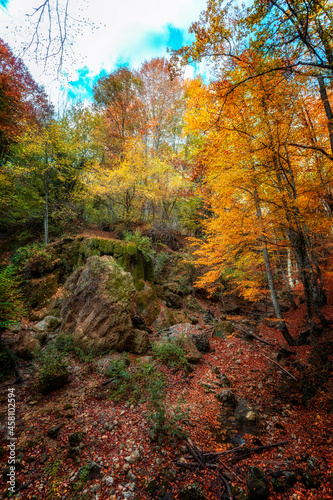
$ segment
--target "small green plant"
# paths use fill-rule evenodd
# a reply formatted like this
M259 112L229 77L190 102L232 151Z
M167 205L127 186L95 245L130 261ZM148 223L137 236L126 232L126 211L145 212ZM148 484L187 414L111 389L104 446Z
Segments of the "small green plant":
M135 366L130 367L126 356L115 360L108 369L106 373L106 376L113 379L113 391L111 397L113 401L120 401L126 399L129 403L134 404L144 400L147 396L147 384L151 377L155 377L155 366L151 363L139 363Z
M172 413L166 404L166 380L165 375L160 372L155 371L153 376L150 379L148 383L148 398L150 405L150 409L146 412L146 417L151 426L151 429L156 436L172 436L180 438L183 438L185 434L179 427L179 422L188 417L188 416L178 405Z
M46 259L52 259L51 255L48 254L43 244L34 242L35 243L23 246L17 249L14 253L12 259L12 263L22 269L26 263L32 258L36 258L37 256L42 257Z
M53 345L43 351L39 357L40 366L37 377L36 386L37 390L43 394L47 394L56 389L63 387L68 382L69 374L67 366L63 358Z
M59 486L62 480L59 476L61 469L61 461L56 459L45 466L44 472L48 477L48 484L47 499L52 500L56 498L60 498L60 490Z
M25 312L25 309L22 297L20 291L20 281L17 275L17 270L14 264L0 268L0 330L18 322Z
M147 260L152 259L155 253L155 252L152 247L151 238L142 235L141 231L138 229L133 233L129 232L125 232L125 238L124 236L125 241L135 243L138 248L142 253Z
M162 251L157 254L156 253L155 262L155 273L158 278L161 274L162 274L165 269L166 266L170 259L170 255L166 252Z
M90 470L88 466L84 466L80 469L79 474L79 480L73 483L73 490L74 492L78 492L82 490L84 486L88 479Z
M58 351L62 353L74 355L76 357L82 362L90 362L95 359L96 355L93 350L86 352L82 349L74 345L74 340L72 335L67 334L63 333L59 333L56 338L55 346Z
M189 363L186 358L185 351L183 347L183 342L181 338L171 338L173 339L162 340L157 342L152 345L152 349L156 358L161 362L167 365L168 367L176 369L183 369L187 370L189 367Z

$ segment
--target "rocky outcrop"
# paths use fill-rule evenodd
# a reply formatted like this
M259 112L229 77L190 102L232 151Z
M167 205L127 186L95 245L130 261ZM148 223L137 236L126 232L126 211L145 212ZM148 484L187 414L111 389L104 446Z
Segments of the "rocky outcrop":
M209 344L209 340L207 330L202 329L200 326L195 326L189 323L183 323L172 326L168 328L167 332L164 332L164 336L166 333L170 338L179 337L188 337L192 340L196 347L200 352L208 352L210 348Z
M65 284L66 295L61 311L61 330L73 335L75 345L86 351L92 350L98 352L113 349L119 351L128 350L133 340L133 327L131 317L136 313L135 290L132 276L118 265L114 258L110 256L98 257L94 256L89 258L84 266L76 270L68 279Z
M83 266L89 257L106 255L114 257L121 268L131 273L137 290L143 289L146 282L154 283L154 272L152 259L144 255L135 243L105 238L80 236L75 238L64 238L48 245L43 249L37 251L28 259L19 263L22 267L22 272L25 281L24 294L29 308L38 310L46 305L48 300L55 294L59 286L63 284L71 273L79 266Z

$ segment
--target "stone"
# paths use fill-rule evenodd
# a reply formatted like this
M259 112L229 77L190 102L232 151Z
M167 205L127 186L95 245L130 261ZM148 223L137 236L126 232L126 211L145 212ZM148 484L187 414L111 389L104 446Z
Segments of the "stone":
M133 337L129 347L130 352L141 355L146 353L148 350L150 345L149 338L147 331L146 331L135 329L133 332Z
M202 355L195 345L191 338L188 336L184 336L186 337L182 337L182 347L184 348L185 352L185 356L187 360L191 363L196 363L200 361L202 357Z
M37 323L33 328L37 333L52 332L60 325L60 319L54 316L46 316L43 320Z
M221 402L228 406L235 407L237 403L237 401L234 392L230 389L224 389L224 390L217 393L215 397Z
M132 464L140 459L140 452L138 450L134 450L129 456L125 457L125 460L130 464Z
M172 311L167 308L163 303L160 303L160 311L157 317L152 326L158 331L169 328L170 326L175 324L176 322L175 318Z
M83 440L83 433L77 431L68 435L68 439L70 446L74 447L79 445Z
M179 492L178 496L179 500L207 500L206 496L203 492L199 484L197 483L192 483L185 486L179 491Z
M111 487L114 483L114 478L112 476L108 476L104 478L106 479L104 480L106 485L109 487Z
M166 289L164 293L164 298L166 305L172 309L181 309L182 305L182 298L177 294L167 289Z
M15 347L15 353L20 357L24 359L29 360L33 359L39 351L41 347L41 344L37 338L36 339L32 333L28 331L24 331L20 333L18 341Z
M303 484L307 489L316 488L317 486L316 480L315 479L312 475L307 472L303 472L301 476Z
M89 258L84 266L76 270L67 280L65 284L66 295L61 311L62 322L60 330L73 334L74 344L87 352L92 350L98 352L113 349L120 352L126 350L133 338L133 328L131 317L136 314L135 291L133 279L130 273L123 270L112 256L99 257L95 256Z
M136 292L136 300L137 310L139 314L143 319L146 325L151 326L155 321L160 313L160 305L155 291L151 285L147 282L145 282L142 290ZM139 328L142 329L142 327Z
M181 336L189 336L195 345L197 349L201 352L208 352L210 349L208 336L207 331L203 329L199 326L192 325L191 323L182 323L184 324L179 324L169 327L167 334L169 338Z
M81 468L80 469L78 473L78 478L81 479L92 480L96 478L100 474L102 467L94 461L88 460L87 464Z
M248 411L245 416L245 419L251 422L255 422L257 418L256 413L253 411Z
M61 430L64 425L64 423L61 423L48 429L47 434L50 438L55 439L57 438Z
M269 495L269 485L267 480L266 480L264 472L260 468L253 466L251 466L248 471L247 480L247 486L250 500L264 500L268 499Z

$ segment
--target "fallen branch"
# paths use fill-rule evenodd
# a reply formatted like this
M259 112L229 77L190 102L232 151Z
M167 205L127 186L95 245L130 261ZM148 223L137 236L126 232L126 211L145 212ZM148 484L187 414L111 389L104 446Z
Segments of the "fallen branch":
M288 441L280 441L282 442L275 443L268 445L263 445L258 447L245 450L242 454L231 459L232 464L233 463L242 460L250 455L255 453L259 453L264 450L280 446L282 446L288 443Z
M266 358L266 359L270 361L274 364L276 365L285 373L295 381L297 382L297 379L288 371L280 365L280 364L268 357L263 354L261 355Z
M110 379L108 380L107 380L101 383L103 384L100 385L105 386L114 381L114 379Z
M258 341L266 345L268 345L272 347L276 347L275 345L265 340L264 340L250 332L244 330L238 326L236 326L236 328L240 334L241 333L246 339L253 339Z

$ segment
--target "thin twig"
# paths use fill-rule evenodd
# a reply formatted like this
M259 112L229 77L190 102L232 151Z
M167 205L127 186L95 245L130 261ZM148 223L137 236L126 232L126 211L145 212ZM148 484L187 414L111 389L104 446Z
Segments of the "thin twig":
M274 364L276 365L285 373L295 381L297 382L297 379L288 371L280 365L280 364L268 357L263 354L261 355L270 361Z

